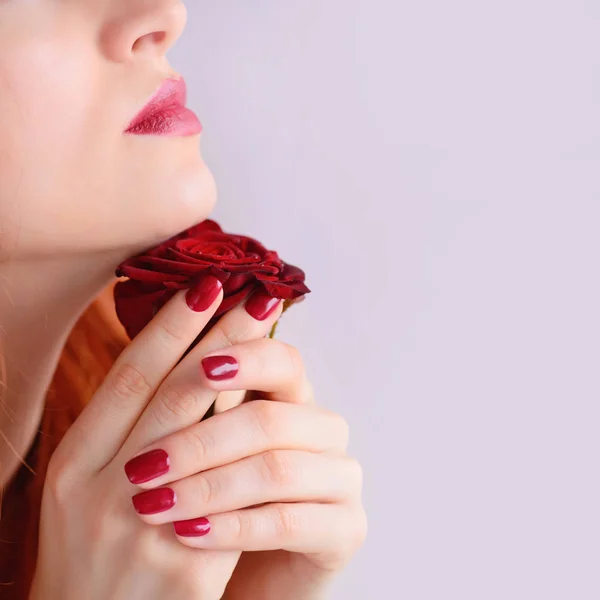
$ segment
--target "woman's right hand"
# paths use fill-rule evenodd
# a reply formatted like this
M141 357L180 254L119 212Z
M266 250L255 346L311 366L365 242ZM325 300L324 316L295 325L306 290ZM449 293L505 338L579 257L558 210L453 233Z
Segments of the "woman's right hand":
M201 356L228 346L264 337L281 314L281 305L264 321L255 320L241 305L225 314L194 349L179 363L182 356L215 313L223 298L222 289L216 278L209 276L190 295L202 300L215 299L205 310L192 310L186 301L186 291L178 292L122 353L92 399L61 441L50 462L45 483L41 515L38 561L29 600L190 600L219 600L241 555L237 552L210 552L187 547L176 539L172 525L150 526L141 521L133 508L131 500L135 488L124 475L124 464L141 449L172 433L199 422L217 397L214 391L202 387L199 372Z

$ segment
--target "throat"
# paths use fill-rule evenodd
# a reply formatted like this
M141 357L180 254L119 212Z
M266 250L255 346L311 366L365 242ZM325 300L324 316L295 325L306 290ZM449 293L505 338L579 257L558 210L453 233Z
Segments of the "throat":
M28 470L32 475L36 475L35 466L28 463L27 458L40 431L44 415L45 399L43 395L38 401L18 402L12 406L3 399L0 415L0 490L4 489L11 484L21 468Z

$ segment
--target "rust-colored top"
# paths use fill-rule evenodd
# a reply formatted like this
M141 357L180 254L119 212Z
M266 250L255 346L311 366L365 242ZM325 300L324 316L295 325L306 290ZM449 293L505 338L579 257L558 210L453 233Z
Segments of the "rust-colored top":
M117 358L129 341L114 312L111 285L84 313L72 331L63 351L48 394L40 428L25 461L35 471L35 475L23 465L3 491L0 524L0 600L28 600L29 592L34 573L37 555L39 524L42 492L47 468L50 458L64 435L83 409Z

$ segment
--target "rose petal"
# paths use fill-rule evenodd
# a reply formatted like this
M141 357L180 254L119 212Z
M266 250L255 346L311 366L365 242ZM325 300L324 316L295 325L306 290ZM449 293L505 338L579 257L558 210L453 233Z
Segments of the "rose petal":
M117 268L116 275L131 278L115 285L115 302L118 316L132 340L154 315L178 290L192 287L198 279L209 273L215 276L224 284L224 299L210 323L215 323L217 318L241 303L253 292L261 290L270 295L285 300L289 306L302 300L311 290L304 284L305 272L295 266L285 263L274 250L269 250L258 241L247 236L225 233L214 220L205 220L151 249L125 261ZM205 327L195 343L207 332Z
M183 275L148 270L130 266L125 266L120 269L121 276L124 276L137 281L142 281L156 283L161 283L168 280L183 281L187 278Z

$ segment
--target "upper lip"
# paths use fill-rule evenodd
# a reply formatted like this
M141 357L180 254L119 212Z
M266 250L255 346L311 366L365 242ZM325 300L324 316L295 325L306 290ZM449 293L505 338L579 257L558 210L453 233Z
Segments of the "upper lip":
M135 127L146 120L170 107L177 106L185 106L187 99L187 87L184 79L180 76L171 76L164 80L160 87L156 90L138 113L128 125L126 131Z

